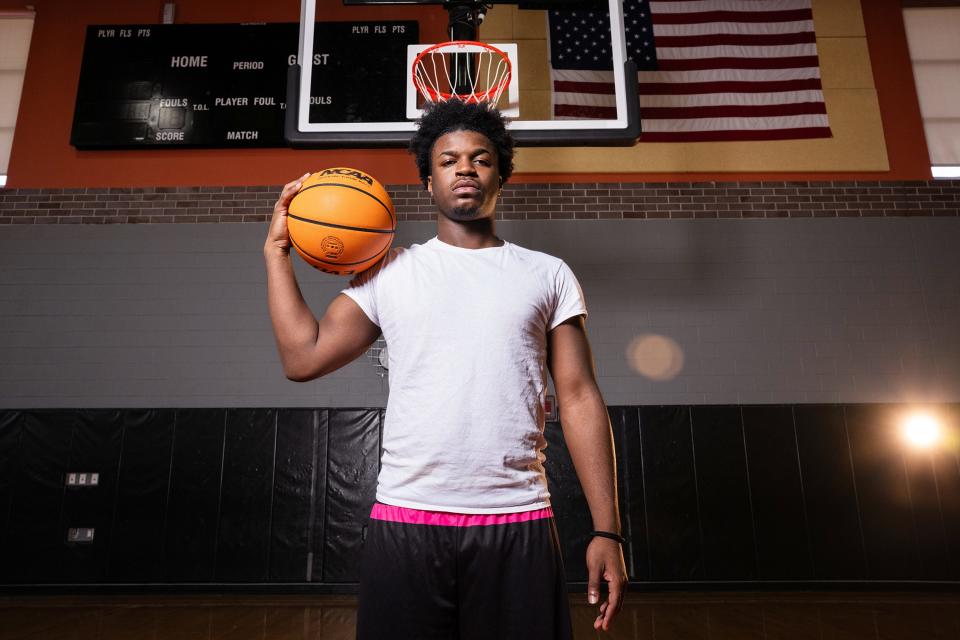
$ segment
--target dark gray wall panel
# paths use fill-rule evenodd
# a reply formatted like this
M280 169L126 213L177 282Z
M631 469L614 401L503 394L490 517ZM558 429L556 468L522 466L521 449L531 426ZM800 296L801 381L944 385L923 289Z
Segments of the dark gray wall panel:
M678 581L702 580L704 576L690 418L690 410L686 407L642 407L639 413L650 560L651 580Z
M379 469L381 416L380 411L360 410L331 410L329 418L328 476L325 533L323 580L332 583L353 582L357 581L363 533L375 498L376 477Z
M216 564L216 576L219 581L261 582L267 579L269 572L270 542L277 412L273 409L232 409L227 411Z
M709 580L747 580L756 578L757 567L750 494L740 409L734 406L692 407L692 428L704 554L705 578Z
M816 403L912 401L911 389L922 388L929 401L960 402L960 342L951 338L960 324L960 307L954 302L960 254L949 240L960 236L959 217L888 217L880 219L501 220L496 229L506 240L566 259L582 284L590 311L589 328L600 388L608 405ZM155 224L61 225L4 225L0 237L4 268L0 278L0 361L4 362L0 407L383 407L388 389L366 357L309 385L290 382L282 375L266 309L262 224ZM623 354L631 339L652 327L683 345L684 368L671 380L650 380L633 372ZM346 283L293 260L305 298L319 314ZM397 228L396 246L408 246L436 235L436 221L406 220ZM188 194L188 201L212 195Z
M312 521L311 516L315 507L315 494L313 490L316 483L317 462L316 457L319 423L317 410L284 409L277 412L277 439L270 540L270 581L304 582L309 574L310 548Z
M814 565L814 575L821 579L862 579L867 575L850 451L842 406L798 406L794 410L798 447Z
M215 409L188 409L177 411L170 493L165 541L165 559L166 579L173 582L204 582L213 581L223 455L226 411Z
M116 508L111 538L109 566L110 580L146 582L163 580L163 538L170 478L172 447L176 416L174 410L129 410L123 412L123 448L121 453L116 498Z
M743 407L742 414L758 553L758 574L761 579L787 580L808 579L814 577L804 508L803 489L797 454L797 446L791 407L770 405Z

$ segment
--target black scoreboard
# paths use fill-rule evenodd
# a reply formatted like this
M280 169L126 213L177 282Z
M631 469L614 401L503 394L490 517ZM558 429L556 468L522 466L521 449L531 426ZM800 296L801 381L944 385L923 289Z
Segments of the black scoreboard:
M288 67L297 63L299 24L93 25L87 31L70 143L80 149L192 147L285 147L283 132ZM417 21L382 21L374 22L316 22L310 119L315 122L404 121L407 71L406 46L420 42Z

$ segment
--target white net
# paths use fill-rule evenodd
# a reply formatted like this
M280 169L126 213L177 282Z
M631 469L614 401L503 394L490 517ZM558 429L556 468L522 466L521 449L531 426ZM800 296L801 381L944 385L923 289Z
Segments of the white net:
M487 102L496 107L501 96L510 83L512 71L508 55L492 45L469 41L453 41L432 46L418 55L413 64L413 82L424 99L430 102L440 102L455 98L472 103Z

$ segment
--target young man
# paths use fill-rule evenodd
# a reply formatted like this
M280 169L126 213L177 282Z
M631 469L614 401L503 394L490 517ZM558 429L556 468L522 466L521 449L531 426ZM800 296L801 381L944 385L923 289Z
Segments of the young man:
M588 602L599 603L602 580L610 591L593 626L605 631L620 608L627 575L620 545L612 437L606 409L595 380L593 362L584 327L585 305L575 276L562 260L506 242L495 234L495 207L503 184L512 174L513 142L498 111L453 100L427 110L411 143L421 178L438 208L436 238L398 251L352 282L317 321L301 296L290 261L285 211L304 178L285 185L276 206L265 247L270 312L285 373L292 380L309 380L334 371L363 354L382 332L389 347L390 392L384 429L382 466L362 560L358 620L358 638L433 638L536 639L571 638L570 619L559 547L543 467L543 400L548 366L554 379L565 439L585 493L596 531L587 549Z

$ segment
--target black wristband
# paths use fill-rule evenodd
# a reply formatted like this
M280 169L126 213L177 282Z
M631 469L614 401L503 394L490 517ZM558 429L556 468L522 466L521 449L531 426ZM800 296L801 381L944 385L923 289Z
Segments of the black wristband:
M591 537L602 537L610 539L622 544L626 542L626 538L622 536L615 533L603 531L591 531L590 534Z

